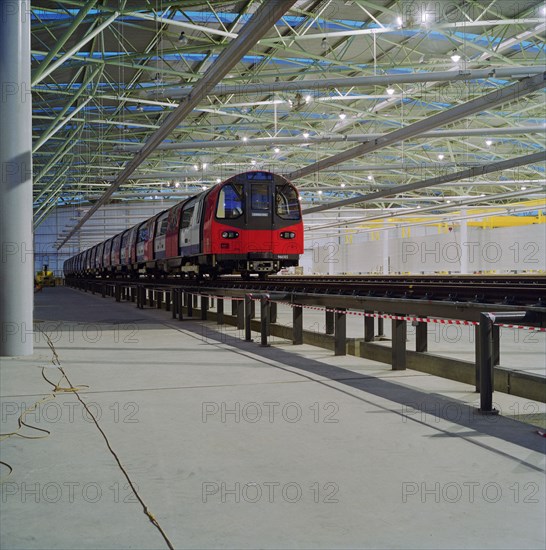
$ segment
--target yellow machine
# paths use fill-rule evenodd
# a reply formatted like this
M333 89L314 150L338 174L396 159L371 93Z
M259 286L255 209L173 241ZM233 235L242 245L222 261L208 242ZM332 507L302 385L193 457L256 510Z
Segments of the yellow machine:
M48 265L44 265L42 270L38 271L35 278L38 285L42 287L46 286L55 287L55 278L53 272L48 270Z

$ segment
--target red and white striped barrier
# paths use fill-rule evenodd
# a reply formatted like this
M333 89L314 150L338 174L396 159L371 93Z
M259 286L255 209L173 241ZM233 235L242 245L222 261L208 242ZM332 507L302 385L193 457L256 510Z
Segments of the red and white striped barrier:
M290 302L274 301L280 305L285 305L289 307L300 307L311 310L338 313L343 313L356 316L388 319L449 325L459 325L478 326L480 322L476 321L457 320L438 318L409 316L407 315L397 315L348 310L342 310L333 308L296 304ZM525 330L539 332L546 332L546 328L512 324L499 323L498 326L505 328ZM243 297L230 297L226 296L206 295L209 297L233 301L244 301ZM250 292L251 299L259 302L262 298L254 298ZM198 293L194 293L190 292L187 294L196 295L201 295Z

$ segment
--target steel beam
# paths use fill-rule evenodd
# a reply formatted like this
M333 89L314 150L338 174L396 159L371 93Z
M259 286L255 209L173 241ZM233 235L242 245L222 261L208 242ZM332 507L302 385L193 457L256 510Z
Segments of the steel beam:
M527 165L544 162L546 161L546 151L531 154L506 160L478 166L462 171L432 178L405 185L392 186L387 189L383 189L379 191L342 200L310 208L304 210L302 214L309 214L358 203L366 202L380 198L401 194L406 192L465 179L484 175L489 173L506 170L519 166ZM498 185L502 185L501 181Z
M541 74L528 78L477 98L395 131L389 133L383 138L367 142L312 164L289 174L289 179L294 180L330 167L410 138L437 127L445 125L485 110L508 101L515 101L526 95L546 87L545 72Z
M508 67L492 67L485 69L479 69L452 71L424 72L405 74L394 74L375 76L343 77L322 79L289 81L239 85L218 85L209 90L209 94L217 96L236 94L271 94L275 92L285 92L307 90L330 90L336 88L347 88L374 86L382 86L398 84L461 81L492 78L519 78L540 73L546 71L546 65L541 65L532 67L524 66ZM163 96L171 98L183 98L189 96L192 92L192 87L162 88ZM149 92L152 97L156 92Z
M72 230L59 247L60 249L68 240L102 205L106 203L117 189L128 180L130 176L136 169L155 149L192 111L210 91L241 59L297 0L276 0L266 2L261 5L249 21L241 30L239 34L218 57L192 89L191 93L167 118L158 130L152 134L143 147L128 164L112 185Z
M289 145L348 142L362 142L385 137L387 133L371 133L369 134L340 134L329 136L291 137L278 137L249 139L244 142L244 147L262 147L270 145ZM438 130L420 134L413 139L456 137L506 135L519 135L529 133L535 133L546 134L546 127L537 125L519 126L504 128L478 128L450 130ZM243 143L239 140L212 140L210 141L191 141L185 142L163 143L157 147L157 150L183 150L210 149L240 147ZM138 144L129 145L124 144L115 148L116 152L138 152L143 146ZM391 170L387 165L382 168ZM416 165L420 169L423 165Z
M81 23L89 12L94 6L98 0L91 0L82 7L68 28L58 40L50 46L51 48L43 61L41 62L32 76L32 85L39 82L44 72L61 49Z
M64 63L68 59L77 52L88 42L108 27L119 16L119 12L113 12L115 13L111 16L100 25L84 36L80 41L53 63L49 64L47 68L43 70L41 74L38 77L34 77L32 81L32 86L34 86L40 82Z

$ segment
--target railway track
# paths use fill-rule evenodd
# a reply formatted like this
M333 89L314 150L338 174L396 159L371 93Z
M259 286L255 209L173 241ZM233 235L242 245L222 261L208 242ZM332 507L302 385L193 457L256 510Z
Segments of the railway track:
M275 292L369 297L427 301L465 302L489 304L546 307L546 276L497 275L493 276L465 275L403 275L387 276L274 276L264 280L253 278L246 280L236 277L223 277L216 279L187 279L181 278L99 279L107 283L121 282L170 287L175 286L192 287L209 290L218 289L242 290L248 292Z

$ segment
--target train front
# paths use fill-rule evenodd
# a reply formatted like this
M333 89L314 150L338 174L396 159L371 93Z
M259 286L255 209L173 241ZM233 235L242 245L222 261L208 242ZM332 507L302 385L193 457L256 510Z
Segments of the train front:
M255 273L264 275L276 273L284 268L298 265L299 257L303 252L304 241L303 226L299 196L295 187L282 176L268 172L254 171L237 175L227 180L213 189L208 196L210 213L205 220L203 231L204 252L214 256L217 269L224 274L238 272L244 275Z

